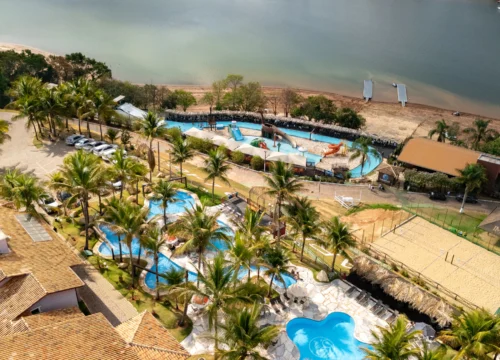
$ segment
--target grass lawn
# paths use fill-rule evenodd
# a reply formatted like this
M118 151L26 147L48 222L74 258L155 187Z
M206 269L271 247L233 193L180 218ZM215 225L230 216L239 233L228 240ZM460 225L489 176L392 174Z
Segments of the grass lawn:
M109 268L100 271L104 277L140 312L147 310L152 312L158 319L171 333L178 341L182 341L192 330L192 321L188 318L185 327L179 327L178 322L182 315L182 304L179 304L180 311L175 309L165 297L157 303L151 295L143 291L139 287L136 289L130 289L131 279L130 274L126 271L119 269L116 263L111 260L105 260ZM88 260L97 268L97 256L91 256Z
M362 204L359 206L354 207L347 211L347 215L349 215L369 209L381 209L395 211L400 210L400 208L396 206L389 204L377 203L373 203L375 204Z

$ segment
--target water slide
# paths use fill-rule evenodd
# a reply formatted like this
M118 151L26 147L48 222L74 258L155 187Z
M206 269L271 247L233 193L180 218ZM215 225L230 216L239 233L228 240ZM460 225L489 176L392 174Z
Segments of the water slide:
M237 141L243 141L243 139L244 139L238 126L234 124L231 124L229 128L230 135Z
M323 157L325 157L329 155L333 155L337 153L341 148L343 146L343 142L340 142L340 143L336 145L334 144L329 144L328 146L328 150L323 153Z
M297 146L296 142L288 135L277 127L271 124L263 124L262 127L262 136L269 138L272 138L272 134L275 134L280 136L285 140L291 144L293 148L296 148Z

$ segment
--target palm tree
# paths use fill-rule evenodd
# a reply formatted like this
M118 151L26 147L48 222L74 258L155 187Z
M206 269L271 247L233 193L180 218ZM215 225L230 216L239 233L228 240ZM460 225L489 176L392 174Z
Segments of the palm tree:
M69 90L65 91L68 101L71 105L71 107L75 112L78 119L79 132L81 135L81 121L95 116L95 105L92 100L96 91L94 83L84 78L80 78L68 84ZM87 120L87 127L88 135L90 138L90 132L89 123Z
M116 105L111 96L101 90L97 90L94 94L93 102L95 107L95 114L98 120L100 129L100 137L103 141L102 123L107 120L111 118L115 113L114 107Z
M305 197L298 197L292 199L289 203L284 205L284 212L291 225L292 229L294 235L300 235L302 238L302 246L300 260L302 262L305 247L306 239L309 238L317 241L317 236L320 232L319 221L319 214L311 202Z
M176 197L177 191L174 186L173 182L167 181L162 179L152 187L152 191L153 193L151 199L162 202L163 212L163 218L164 226L168 225L167 224L167 211L168 203L176 201Z
M119 259L121 264L123 262L122 241L122 237L124 233L122 228L120 224L122 224L127 215L125 212L127 209L123 205L121 200L115 197L110 198L112 199L107 200L104 213L100 221L110 227L115 234L116 234L118 238L119 254ZM114 252L112 247L110 244L110 249Z
M53 136L57 136L57 126L59 122L59 117L63 112L63 101L60 93L57 88L45 89L47 88L42 88L39 94L40 111L46 118Z
M135 165L132 169L131 177L131 181L135 182L136 190L136 197L135 202L138 203L139 193L139 182L143 180L147 174L148 173L148 169L146 165L142 162L136 160Z
M415 339L419 335L420 331L415 331L407 332L406 329L408 322L404 316L399 316L395 322L388 327L377 326L377 330L372 330L372 335L375 340L376 341L372 344L373 350L364 348L362 349L366 354L365 359L374 360L407 360L419 354L420 352L418 348L412 348L410 342Z
M249 296L245 284L239 285L235 287L231 286L234 271L232 267L228 267L222 253L218 253L210 264L204 261L206 270L206 275L202 274L199 270L197 275L199 280L203 286L193 290L193 293L203 298L205 297L209 299L208 304L205 309L208 314L209 329L215 331L215 349L218 350L218 346L219 310L227 313L231 311L231 307L239 303L251 302L256 296Z
M8 121L0 119L0 144L2 144L6 141L4 140L10 139L10 137L8 134L8 132L10 124Z
M467 164L463 170L457 169L460 175L457 179L458 182L465 186L464 196L460 210L460 213L463 213L466 200L469 193L477 189L480 189L483 184L487 181L486 170L482 165L478 164Z
M232 263L234 269L233 276L234 286L236 286L237 281L240 270L242 267L248 270L248 282L250 279L250 275L251 269L250 265L253 257L253 252L251 247L247 243L240 232L236 232L234 240L229 246L228 250L224 252L227 253L230 263Z
M160 250L166 241L161 235L158 227L151 227L146 233L144 239L144 246L148 254L152 255L156 271L156 300L160 299L159 277L158 272L158 266ZM181 278L181 282L183 281L184 273L182 270ZM171 282L168 283L171 284Z
M487 141L499 135L494 129L488 129L489 124L491 120L475 119L473 127L464 128L463 132L468 135L468 140L471 144L471 148L475 150L479 150L480 146L483 141Z
M445 343L458 350L458 352L453 359L488 359L488 354L500 352L500 318L491 314L487 311L483 309L478 309L455 316L451 329L442 331L440 334L439 339Z
M30 76L20 76L17 80L12 83L9 92L8 90L8 94L11 98L18 99L24 99L37 96L42 88L42 81L38 78Z
M111 178L115 181L121 181L120 194L120 200L123 195L123 190L128 182L134 175L136 171L135 167L139 167L141 166L138 161L134 160L126 155L123 149L119 148L112 156L111 160L112 164L109 170Z
M227 360L264 359L257 350L260 347L268 347L274 339L279 335L279 328L275 325L271 325L263 327L258 324L260 318L261 306L255 302L251 308L244 307L242 311L232 311L226 320L225 325L220 326L224 333L220 341L225 345L223 349L219 349L217 352L221 360Z
M227 178L227 174L231 167L227 162L227 155L220 149L209 151L208 158L205 159L203 170L209 174L204 181L212 180L212 201L214 201L214 197L215 181L217 178L221 180L227 184L229 184L229 179Z
M171 161L175 164L180 164L180 176L183 177L183 163L190 159L194 157L194 153L190 145L187 141L180 139L173 141L173 147L171 155L172 157Z
M348 226L340 221L339 217L332 217L331 219L323 224L324 231L324 235L319 239L319 243L329 250L333 251L332 270L333 272L335 264L337 255L340 254L345 258L350 259L350 256L347 252L348 249L356 246L356 242L350 233Z
M40 123L42 116L40 108L40 103L36 98L32 97L24 97L15 102L9 105L19 111L18 115L15 116L11 119L16 120L25 118L27 119L26 126L27 130L30 126L34 129L36 139L40 141L39 134L42 138L42 134L37 131L37 124L39 129L41 133Z
M113 142L119 138L119 131L113 128L108 128L106 135L106 138L111 141L112 145L113 144L115 143Z
M449 129L449 124L448 126L443 118L442 120L438 121L435 122L436 127L430 130L428 134L429 138L432 138L436 133L438 136L437 140L438 142L442 142L444 143L446 139L447 130Z
M264 212L261 213L253 210L247 206L245 210L243 221L238 221L234 224L237 226L238 230L247 241L258 241L263 233L268 229L261 225L263 218L265 214Z
M264 265L267 269L265 272L266 275L271 277L271 279L267 296L270 297L272 292L272 287L275 277L285 283L282 276L283 272L287 271L289 266L290 258L289 254L287 250L278 245L276 245L271 247L267 248L263 256Z
M144 119L139 122L141 134L149 141L148 162L150 169L150 183L152 180L152 173L155 167L155 158L153 148L153 139L158 138L162 136L166 133L166 128L164 125L162 120L153 112L149 111L144 118Z
M444 347L440 347L434 350L430 349L427 342L423 341L423 347L421 351L417 356L417 360L440 360L444 359L444 355L446 354L446 350Z
M18 210L22 207L24 207L26 212L32 215L36 215L36 211L35 206L36 202L44 196L44 189L39 183L37 178L32 175L19 172L16 168L12 170L7 170L5 174L2 176L0 186L0 195L6 199L13 202Z
M98 192L102 177L106 175L106 171L101 167L99 158L91 153L87 153L80 150L65 157L63 163L60 169L61 176L58 183L53 185L72 194L80 200L85 223L85 243L84 250L88 250L89 242L89 236L88 231L90 222L89 203L89 194Z
M279 244L281 236L281 208L284 201L291 198L296 193L300 191L303 187L299 180L294 175L292 166L281 161L276 161L271 169L271 176L266 176L266 181L269 188L267 194L276 197L276 205L277 213L275 213L274 218L275 222L277 222L277 243Z
M167 282L167 284L160 287L166 288L169 294L175 296L175 307L178 311L178 307L179 289L184 281L185 271L181 268L172 267L162 274L162 276ZM157 295L158 293L158 286L159 286L157 281ZM159 296L156 298L159 299Z
M215 241L220 240L228 242L229 238L224 229L218 225L217 219L220 215L220 212L209 214L205 205L195 205L190 209L186 209L186 213L175 223L171 227L171 233L180 235L188 240L179 248L180 253L190 250L195 249L199 255L198 264L198 269L200 271L205 251ZM198 277L198 286L200 281Z
M352 147L353 153L350 157L350 161L361 157L361 170L360 175L363 176L363 169L365 164L370 162L370 155L379 160L381 156L377 150L370 146L372 143L372 139L364 137L360 137L352 143Z

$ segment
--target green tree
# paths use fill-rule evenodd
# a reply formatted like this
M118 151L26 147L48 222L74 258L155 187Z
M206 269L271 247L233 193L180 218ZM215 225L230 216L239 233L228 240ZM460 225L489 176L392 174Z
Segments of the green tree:
M440 347L434 350L431 350L427 342L423 341L423 347L421 351L417 356L417 360L443 360L446 353L446 349L442 347Z
M265 274L271 278L270 282L267 296L270 297L272 293L272 286L275 279L279 280L285 284L282 274L288 270L290 261L290 257L288 251L280 246L276 245L267 248L264 253L263 258L264 265L266 268Z
M163 218L164 226L168 225L167 224L167 211L168 203L175 202L176 198L177 191L174 186L173 182L168 181L166 180L160 179L158 183L153 186L152 191L153 193L151 199L162 202L163 212Z
M61 116L64 112L63 104L63 100L61 94L57 88L47 89L43 87L38 96L39 105L41 114L42 114L46 117L49 128L53 136L57 136L57 126Z
M486 170L482 165L478 164L467 164L465 168L461 170L457 169L460 175L457 179L459 183L465 186L464 196L460 210L460 213L463 213L465 205L466 200L469 193L481 188L482 185L487 181Z
M94 111L96 117L99 123L100 133L100 139L103 140L102 123L112 118L116 114L114 108L116 104L111 96L106 93L102 90L98 89L100 90L95 91L93 100L93 104L95 108ZM108 129L108 136L110 131L112 129Z
M323 223L323 235L318 242L326 248L333 251L332 270L333 272L334 270L337 254L341 254L345 258L350 259L350 255L348 254L347 250L356 246L356 243L353 237L350 233L348 226L340 221L339 217L332 217L330 220Z
M239 110L250 112L255 112L260 111L264 109L266 105L266 98L264 94L261 86L259 82L249 82L248 84L244 84L240 86L237 90L237 99L239 100L240 104Z
M99 221L107 226L117 235L118 239L119 255L119 260L121 264L123 260L122 242L124 233L122 228L120 224L124 222L123 219L127 217L126 211L126 207L122 205L122 200L115 197L112 197L106 201L105 211ZM114 256L114 252L112 244L108 244L111 250Z
M114 143L114 141L118 139L120 136L120 131L117 130L113 128L108 128L106 133L106 137L113 145Z
M152 225L147 231L144 236L144 246L146 250L146 253L152 256L156 272L155 276L156 280L156 300L160 300L160 286L158 270L159 256L161 248L165 245L166 241L162 235L158 227ZM184 275L184 271L181 270L181 284L183 281ZM165 278L166 278L168 282L168 274ZM171 269L175 269L173 266Z
M205 181L212 180L212 201L214 201L215 187L215 180L218 179L222 180L224 183L229 184L229 179L227 178L227 174L231 168L227 161L227 155L219 149L208 152L208 156L205 160L203 170L208 174Z
M481 151L482 151L486 153L491 154L496 156L500 156L500 137L499 137L494 140L487 142L481 147Z
M155 161L155 157L153 147L153 139L162 137L166 132L166 128L163 123L163 122L158 116L158 115L150 111L149 111L144 118L140 122L140 132L146 139L149 143L148 158L148 163L150 170L150 183L152 180L152 173L156 165Z
M128 158L123 149L119 148L111 157L111 167L109 168L110 176L113 181L121 181L120 192L120 200L123 196L123 191L131 180L136 172L138 167L142 167L143 165L129 157Z
M256 155L254 155L251 160L250 163L252 169L257 170L262 170L264 166L264 161L260 156Z
M241 75L233 74L229 74L224 81L224 84L231 89L231 101L230 110L237 110L237 90L239 86L243 83L243 76Z
M190 159L194 158L194 153L189 143L186 140L178 139L172 143L173 147L171 155L171 161L175 164L179 164L180 168L180 176L183 177L183 163Z
M202 103L208 105L209 105L210 115L212 112L213 106L215 105L216 101L215 97L213 92L206 92L203 96L201 100Z
M122 145L123 145L126 150L127 148L127 147L130 143L131 137L130 132L127 130L125 129L121 131L121 137L120 135Z
M197 103L195 98L192 93L184 90L175 90L173 94L176 98L176 104L182 108L184 112L191 106L196 104Z
M472 127L467 127L462 131L467 135L467 139L471 146L471 148L478 151L483 141L489 141L497 137L499 133L492 129L488 129L489 123L490 125L490 120L476 119L474 122Z
M279 245L281 234L281 222L280 218L282 209L281 208L284 201L289 199L303 188L303 187L299 180L294 175L292 166L281 161L277 161L273 165L270 172L271 172L270 176L266 176L266 182L269 189L266 193L271 196L275 196L276 200L275 214L273 216L275 222L277 226L275 230L277 231L277 241Z
M431 129L428 134L429 138L431 138L435 135L437 134L437 141L440 142L445 142L448 129L449 129L449 124L448 126L443 118L442 120L438 121L435 122L435 128Z
M233 151L231 154L231 159L234 163L238 164L242 164L243 163L245 159L245 155L240 151Z
M263 327L259 325L261 307L257 302L250 308L246 307L239 311L231 311L224 325L220 326L223 332L220 342L225 345L222 349L218 349L217 353L221 360L241 360L250 359L255 360L259 359L261 360L266 359L256 350L260 347L267 347L279 334L279 329L276 325L271 325Z
M238 275L241 268L247 269L248 273L248 281L250 281L250 274L251 270L250 266L253 255L252 249L248 245L243 236L240 232L236 232L234 240L229 244L229 248L225 252L229 258L234 267L233 278L234 285L235 287L238 280Z
M310 121L314 120L318 122L331 123L336 122L336 111L337 109L332 100L328 99L322 95L315 96L310 96L301 104L297 107L292 110L292 116L297 117L306 116Z
M10 135L8 135L9 128L10 124L8 121L4 120L0 120L0 144L2 144L6 141L4 140L10 139Z
M467 312L454 316L451 329L441 331L439 337L440 340L449 345L458 351L453 359L490 359L488 355L495 354L500 352L500 318L491 314L487 311L483 309L480 309Z
M350 108L345 107L337 110L335 122L337 124L340 126L349 128L354 129L359 129L365 126L366 122L365 118L359 114L354 110Z
M185 272L182 268L170 267L167 271L162 274L162 277L166 280L167 284L166 285L162 285L159 287L167 289L168 294L175 296L175 307L177 311L178 309L179 287L183 284L184 280ZM157 290L159 285L157 281Z
M180 253L191 250L195 250L198 254L198 269L201 269L202 262L206 250L214 241L223 241L228 242L229 238L224 228L220 227L217 220L221 213L217 212L210 214L206 206L203 204L199 205L195 205L190 209L186 209L186 212L182 215L178 221L171 225L170 230L174 234L176 234L188 239L179 249Z
M281 93L281 97L280 101L283 106L283 111L285 115L287 118L289 114L302 100L301 96L297 94L298 93L290 88L284 88Z
M299 235L302 239L302 243L300 261L303 261L303 257L306 241L308 239L317 240L317 236L320 232L319 219L319 214L316 209L306 197L295 197L297 198L292 198L290 202L284 205L284 211L286 220L291 225L293 237Z
M42 134L37 131L37 124L41 132L40 123L43 117L41 112L39 103L35 97L29 96L31 97L22 98L12 104L15 109L20 113L12 118L14 120L22 119L26 118L26 126L27 130L30 126L34 129L36 139L39 140L42 138Z
M212 83L212 91L214 99L215 107L216 110L222 110L222 105L223 101L224 93L227 87L227 83L225 79L217 81L216 81Z
M406 329L408 322L404 316L399 316L394 324L390 324L388 328L380 326L377 326L377 330L372 330L372 335L375 340L376 341L372 344L373 350L364 348L362 349L366 354L365 358L371 360L408 360L419 354L419 349L411 347L411 341L415 340L420 333L419 331L415 331L407 332Z
M105 63L97 61L82 54L83 53L75 53L67 54L65 58L73 67L73 72L75 77L91 78L91 80L95 80L105 78L111 78L112 74L111 70Z
M350 160L354 160L360 158L361 158L361 170L360 175L363 176L363 169L366 163L370 163L370 155L377 159L382 158L380 154L375 148L371 147L372 141L370 138L360 137L352 143L351 149L354 153L350 156Z
M33 175L19 172L17 169L8 169L1 179L0 186L0 196L10 201L12 201L18 210L24 206L26 213L33 215L37 214L35 207L36 202L44 197L44 189L39 183L38 179Z
M90 223L89 201L89 194L99 192L99 187L102 177L107 175L105 169L101 166L99 158L91 153L87 153L80 150L65 157L63 163L60 167L60 171L61 175L60 180L55 186L70 193L79 199L84 217L85 227L85 243L84 250L89 250L89 233L88 231Z

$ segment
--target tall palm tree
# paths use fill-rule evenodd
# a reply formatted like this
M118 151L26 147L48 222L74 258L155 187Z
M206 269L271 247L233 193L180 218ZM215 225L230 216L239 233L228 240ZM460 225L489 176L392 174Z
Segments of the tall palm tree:
M78 119L79 134L81 134L81 121L95 116L95 105L92 100L94 97L95 91L95 84L87 79L80 78L68 84L69 90L65 92L67 98ZM89 123L87 120L87 129L88 135L90 138L90 132Z
M8 121L0 119L0 144L3 144L5 141L6 140L10 139L10 136L8 134L8 132L10 124Z
M57 88L47 89L43 87L39 94L40 111L46 118L53 136L57 136L57 127L60 120L59 116L63 113L63 104L62 100L61 95Z
M160 250L167 241L162 237L158 227L150 227L146 233L144 239L144 246L148 254L152 255L156 271L156 300L160 299L159 277L158 272L158 266ZM182 283L184 276L184 271L182 270L181 281Z
M220 325L219 320L219 311L228 312L232 310L232 306L241 303L250 302L258 296L248 294L247 288L244 283L235 287L231 286L233 277L233 271L232 267L228 267L222 253L219 253L210 264L205 261L206 275L202 274L199 270L197 275L199 280L203 286L194 289L194 294L203 297L207 297L209 301L205 309L208 314L209 329L215 331L215 349L218 350L218 329Z
M9 105L19 111L18 115L15 116L11 119L16 120L25 118L27 119L26 126L27 130L30 126L34 129L36 139L38 140L42 137L40 125L43 116L41 112L40 106L40 102L34 97L24 97ZM37 132L37 125L39 130Z
M152 173L155 167L155 158L153 148L153 140L162 136L166 133L166 128L163 123L163 120L158 117L158 115L150 111L149 111L144 118L139 122L140 128L140 132L146 139L149 143L148 159L148 163L150 168L150 181L152 181Z
M8 94L11 98L18 99L23 99L37 96L42 88L42 81L38 78L30 76L21 76L12 83L10 88Z
M244 215L243 221L238 221L234 224L237 226L238 230L247 241L258 241L263 233L268 229L261 225L265 213L258 212L253 210L249 207L246 207Z
M120 148L112 155L111 162L112 164L109 170L111 178L115 181L121 181L120 194L120 200L123 196L123 190L134 175L136 168L141 166L138 161L134 160L126 155L125 151Z
M330 220L323 223L323 235L318 242L326 248L333 252L332 269L333 272L337 255L340 254L345 258L350 259L350 256L347 251L350 248L356 246L356 242L350 233L348 226L340 221L339 217L332 217Z
M139 197L139 182L145 179L145 175L146 176L148 172L148 168L144 163L140 161L136 161L135 165L132 169L131 177L131 181L135 183L136 191L136 197L135 202L138 203Z
M272 287L274 279L278 279L285 283L281 273L285 272L289 267L290 257L288 251L280 246L278 245L267 248L263 256L264 265L267 269L265 272L266 275L271 277L267 296L270 297L272 292Z
M247 244L240 232L236 232L234 240L229 246L228 250L224 252L227 254L227 255L231 264L232 264L234 269L233 276L234 285L235 287L237 282L239 273L241 268L247 269L248 273L248 282L250 279L251 265L251 261L253 257L252 247Z
M483 184L487 181L486 170L482 165L478 164L467 164L463 170L458 169L460 176L457 178L458 182L465 186L464 196L460 210L460 213L463 213L466 200L469 193L475 190L480 189Z
M350 156L350 160L354 160L360 158L361 158L361 170L360 175L363 176L363 169L366 163L370 163L370 155L380 160L381 156L377 150L370 146L372 143L372 139L364 137L360 137L352 143L351 149L355 152Z
M223 334L221 338L221 343L225 345L223 349L219 349L217 352L221 360L229 360L264 359L257 350L260 347L267 347L279 334L279 328L275 325L271 325L263 327L259 325L261 307L257 302L250 308L246 307L239 311L235 311L231 312L226 321L221 327Z
M79 199L84 216L85 226L85 243L84 250L88 250L89 242L89 235L88 231L90 223L89 200L90 194L98 192L102 177L106 176L106 172L101 165L99 158L91 153L87 153L80 150L66 156L60 169L61 176L58 183L54 184L57 187L70 193L75 197Z
M442 331L440 334L439 339L452 347L458 351L454 359L488 359L488 354L500 352L500 318L483 309L478 309L455 316L451 329Z
M277 224L277 243L279 244L281 237L281 209L283 202L289 199L303 188L303 186L298 179L294 175L292 166L281 161L276 161L271 168L271 176L266 176L266 182L269 188L268 192L266 193L276 198L276 207L277 211L274 216L274 220Z
M366 354L365 359L374 360L407 360L412 358L420 353L419 349L413 348L410 343L413 340L420 334L420 331L415 331L407 332L406 329L408 322L404 316L399 316L395 323L391 324L387 327L377 326L377 330L372 330L372 335L375 341L372 345L373 349L362 349Z
M2 176L0 184L0 195L6 199L13 202L17 209L24 207L26 212L32 215L36 215L36 211L35 206L36 202L44 196L44 189L39 183L38 179L33 175L22 173L15 169L13 170L7 170L5 174Z
M443 360L446 353L446 349L442 347L436 348L438 349L432 350L430 349L427 342L423 341L423 347L421 351L417 356L417 360Z
M167 285L161 285L161 288L166 288L169 294L175 296L175 307L178 311L178 299L180 294L178 290L184 282L185 272L182 268L171 267L167 271L162 274L162 277L167 281ZM157 281L157 295L158 293L158 286L159 286ZM156 298L159 299L159 296Z
M438 142L442 142L444 143L446 139L447 130L449 129L449 124L448 126L443 118L442 120L438 121L435 122L435 128L431 129L428 134L429 138L432 138L436 133L438 136L437 140Z
M231 167L227 161L227 155L220 149L209 151L208 158L205 159L203 170L209 174L204 181L212 180L212 201L214 200L215 182L216 179L220 179L227 184L229 184L229 179L227 178L227 174Z
M176 139L173 143L173 147L171 155L171 161L175 164L179 164L180 168L180 176L183 177L183 163L190 159L194 157L194 153L191 146L188 141L184 140L180 139Z
M319 221L319 214L316 209L306 197L297 197L292 199L289 203L284 205L284 212L292 228L292 235L300 235L302 239L302 244L300 260L302 262L305 247L306 239L309 238L317 241L317 236L320 232Z
M488 129L489 123L490 125L490 120L476 119L473 126L464 129L463 132L468 135L468 141L470 142L471 148L475 150L479 150L480 146L483 141L487 141L499 135L494 129Z
M190 209L186 209L186 213L175 223L169 228L173 234L178 234L188 240L179 248L180 253L190 250L196 250L199 256L198 263L198 270L201 270L202 261L206 250L215 241L220 240L228 242L229 238L224 229L218 225L217 219L220 215L220 211L210 215L208 210L204 204L200 205L195 205ZM198 277L198 286L200 281Z
M174 186L173 182L167 181L160 178L160 181L153 186L151 200L162 201L163 213L163 218L164 226L168 225L167 224L167 208L169 202L176 202L176 197L177 191Z
M99 123L100 133L100 137L103 141L102 123L107 120L111 118L115 113L114 108L116 104L114 103L113 98L102 90L97 90L94 95L93 101L95 108L95 114L97 117Z
M110 199L106 201L105 211L100 221L110 227L115 234L116 234L118 238L119 254L119 259L121 264L123 262L123 258L122 243L124 232L120 224L122 224L127 216L125 212L127 209L123 205L121 200L115 197L111 197ZM113 251L111 244L110 247Z

